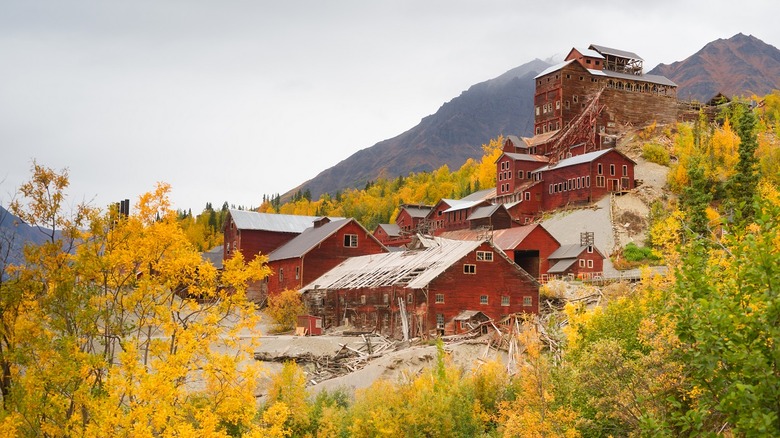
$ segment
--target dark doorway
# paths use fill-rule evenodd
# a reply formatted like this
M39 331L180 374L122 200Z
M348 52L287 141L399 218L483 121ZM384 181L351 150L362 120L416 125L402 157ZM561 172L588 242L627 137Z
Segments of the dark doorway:
M540 258L538 250L514 250L514 262L535 278L539 278L540 272Z

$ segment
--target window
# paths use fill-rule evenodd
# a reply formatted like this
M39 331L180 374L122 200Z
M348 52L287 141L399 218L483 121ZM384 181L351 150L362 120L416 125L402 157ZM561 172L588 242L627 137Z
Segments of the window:
M573 103L578 103L578 97L577 95L573 95L572 98Z
M602 175L603 173L603 167L601 163L598 163L597 166L597 173L598 175Z
M587 248L587 253L593 253L594 251L592 244L591 246L590 244Z
M584 76L579 76L579 80L582 81L584 80Z
M523 179L524 177L524 171L520 170L522 171L518 171L518 179Z
M581 259L577 260L579 261L579 266L580 268L584 268L586 264L585 261L585 259Z
M407 293L407 303L410 304L413 302L413 296L410 292L408 295Z
M358 245L358 236L355 234L345 234L344 237L344 246L347 247L357 247Z
M560 110L560 101L558 100L556 100L555 104L556 108L554 109L559 110Z
M284 273L283 268L279 268L279 276L278 274L280 284L284 282Z
M360 300L361 304L366 304L366 297L365 295L361 295Z
M610 175L613 176L615 175L615 166L614 164L610 164Z
M532 177L532 175L531 171L527 171L527 179L531 179Z
M472 264L464 264L463 269L463 273L466 274L475 274L476 272L476 265Z
M628 167L627 165L623 165L622 168L622 176L628 176Z
M589 268L593 268L594 266L593 260L587 260L587 267Z
M489 304L488 303L488 295L481 295L480 298L480 304L485 305Z
M525 192L524 195L526 201L530 201L530 192Z
M384 295L383 293L383 302L384 304L388 304L389 302L389 294L385 293Z
M565 109L570 109L570 101L568 100L567 99L564 103Z
M509 306L510 304L510 297L508 296L502 296L501 299L501 306Z
M590 177L589 175L585 177L586 187L590 187Z
M435 303L444 303L444 294L436 294L435 297Z
M596 187L605 187L605 177L603 176L597 176L596 179Z
M586 59L586 64L591 64L591 60L590 59Z
M523 306L525 307L529 307L533 305L532 297L528 296L524 296L526 297L523 297Z
M493 260L493 252L491 251L477 251L476 255L476 259L477 261L481 261L492 262Z
M571 79L571 75L570 74L566 74L566 79Z
M295 269L295 280L300 279L300 266L296 266Z
M442 330L444 329L444 315L439 313L440 314L436 314L436 319L437 329Z
M536 106L535 108L535 112L536 116L539 116L540 114L540 110L539 106Z

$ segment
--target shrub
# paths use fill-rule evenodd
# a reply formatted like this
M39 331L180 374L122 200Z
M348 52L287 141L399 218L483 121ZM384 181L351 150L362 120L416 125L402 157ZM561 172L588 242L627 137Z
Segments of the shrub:
M268 297L267 313L273 320L276 324L275 329L280 332L291 330L296 326L297 320L297 316L304 314L306 309L299 292L295 290L288 290L283 291L278 294L272 295Z
M633 243L628 243L623 251L623 255L626 260L632 262L639 262L647 260L658 260L657 256L653 254L652 248L640 247Z
M664 146L656 143L646 143L643 147L642 153L642 157L646 160L655 163L666 166L670 164L670 155Z

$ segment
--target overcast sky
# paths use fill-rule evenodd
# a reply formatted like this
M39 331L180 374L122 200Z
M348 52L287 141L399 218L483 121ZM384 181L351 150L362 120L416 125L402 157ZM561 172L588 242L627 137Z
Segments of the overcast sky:
M70 169L69 202L89 201L98 208L127 197L134 201L160 181L171 183L174 207L201 212L206 202L258 206L264 193L283 193L356 152L405 131L471 86L535 59L561 59L573 46L586 47L592 43L635 52L645 59L645 70L685 59L712 40L750 33L771 45L780 46L780 4L775 0L678 1L559 0L554 2L441 0L378 1L88 0L0 0L0 203L7 205L19 184L29 177L32 160L55 169Z

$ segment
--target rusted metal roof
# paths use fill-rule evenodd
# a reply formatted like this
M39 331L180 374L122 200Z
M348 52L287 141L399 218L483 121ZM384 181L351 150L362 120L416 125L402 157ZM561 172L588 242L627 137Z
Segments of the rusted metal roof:
M456 200L446 199L445 202L451 207L443 212L444 213L467 209L474 207L484 202L484 200Z
M508 153L507 151L506 155L516 161L525 161L540 162L545 163L549 162L549 158L545 156L541 155L526 154L518 153Z
M490 188L488 189L481 190L470 194L462 198L461 197L461 201L480 201L489 199L495 196L495 188Z
M498 248L505 252L514 250L538 227L544 229L543 225L537 224L531 224L507 229L495 230L490 233L493 244ZM479 240L484 237L485 232L478 230L456 230L442 233L441 236L445 238L460 240Z

